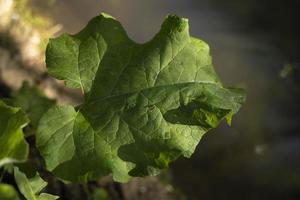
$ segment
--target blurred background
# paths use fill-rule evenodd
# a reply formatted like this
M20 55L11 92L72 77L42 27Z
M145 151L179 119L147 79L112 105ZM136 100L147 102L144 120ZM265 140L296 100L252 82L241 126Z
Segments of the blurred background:
M209 44L215 68L225 86L237 86L247 89L247 101L238 114L234 117L232 127L229 127L224 123L204 136L193 156L189 159L182 158L171 164L170 169L158 177L142 179L137 178L125 185L110 184L104 187L109 199L191 199L220 200L300 199L300 50L300 32L298 28L300 16L300 1L294 0L225 0L75 0L0 0L0 97L8 97L11 92L20 88L24 79L32 84L37 84L49 97L58 99L59 103L79 104L82 98L80 92L64 89L61 82L56 81L47 76L44 64L44 52L48 38L56 36L63 32L76 33L82 29L89 20L101 12L106 12L117 18L123 25L132 39L138 42L145 42L151 39L159 29L166 14L175 14L189 19L191 35L202 39ZM71 194L65 194L62 199L77 199ZM49 190L59 193L59 189L50 186ZM75 191L79 186L71 186Z

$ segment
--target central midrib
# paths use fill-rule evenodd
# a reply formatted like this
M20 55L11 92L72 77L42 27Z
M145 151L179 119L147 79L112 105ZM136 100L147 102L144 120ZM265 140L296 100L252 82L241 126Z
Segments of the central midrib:
M192 81L188 82L175 83L171 84L161 85L145 88L141 88L141 89L130 92L129 92L118 94L108 96L98 99L97 99L90 101L86 102L89 103L93 103L98 101L102 101L107 99L121 96L126 95L127 95L135 93L139 93L144 91L153 89L163 87L170 87L180 85L198 84L205 84L220 85L216 82L208 81L200 81L194 82L196 81ZM220 87L222 87L221 84ZM85 102L84 104L86 104Z

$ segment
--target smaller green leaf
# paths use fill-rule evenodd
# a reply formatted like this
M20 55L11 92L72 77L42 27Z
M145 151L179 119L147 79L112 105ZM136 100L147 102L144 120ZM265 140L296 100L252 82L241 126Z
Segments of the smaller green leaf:
M49 108L55 104L55 100L52 100L45 96L41 90L38 87L34 86L30 86L28 82L24 82L21 88L16 92L11 96L13 96L10 102L12 106L20 107L25 111L27 115L30 120L30 124L32 125L34 130L36 130L38 123L42 116Z
M89 200L107 200L108 198L108 194L105 189L101 188L96 188L91 195L91 196L88 197Z
M0 199L3 200L19 200L18 194L17 193L15 189L11 185L7 184L0 183Z
M47 186L47 182L44 181L38 174L34 177L30 179L27 178L25 174L20 171L16 166L14 169L14 174L16 182L20 191L24 196L27 200L54 200L59 198L60 197L49 194L45 193L41 193L42 189L46 187Z
M28 124L28 120L24 112L19 108L12 107L7 105L0 100L0 167L6 164L16 162L20 162L25 161L28 155L28 148L29 148L27 143L24 139L22 128Z

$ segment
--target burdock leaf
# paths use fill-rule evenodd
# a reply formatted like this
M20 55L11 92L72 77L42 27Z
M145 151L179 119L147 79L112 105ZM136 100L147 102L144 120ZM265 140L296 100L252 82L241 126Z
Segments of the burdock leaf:
M204 133L218 125L224 117L230 122L232 117L239 109L245 98L244 90L223 87L213 68L208 45L199 39L190 37L188 20L172 15L168 16L163 23L159 32L152 40L144 44L139 44L129 39L125 31L119 22L112 17L105 14L101 14L90 21L86 27L79 33L75 35L65 34L49 41L46 54L46 62L49 73L57 78L65 81L66 87L81 88L85 98L84 103L75 109L71 106L57 106L50 109L42 118L39 125L37 137L37 146L45 160L47 169L51 171L61 179L72 181L83 181L94 180L111 173L115 181L127 182L132 176L156 175L162 169L167 167L170 162L181 156L190 157Z

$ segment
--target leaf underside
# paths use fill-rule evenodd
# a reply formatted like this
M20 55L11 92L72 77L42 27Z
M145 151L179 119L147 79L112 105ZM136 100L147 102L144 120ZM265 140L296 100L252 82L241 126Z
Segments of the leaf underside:
M73 88L81 88L84 94L84 103L75 109L71 106L56 106L50 109L40 121L37 133L37 146L46 163L46 167L61 179L72 181L83 181L94 180L111 173L115 181L126 182L133 176L156 175L172 161L181 155L190 158L203 134L212 128L216 127L222 119L226 118L229 122L233 114L238 111L245 98L244 92L239 89L229 89L223 87L213 68L208 46L204 42L189 35L188 21L173 15L168 16L163 23L159 32L152 40L144 44L138 44L129 39L125 31L119 22L106 14L101 14L90 21L82 31L75 35L64 34L59 37L49 41L46 54L46 62L48 71L52 76L65 81L65 86Z

